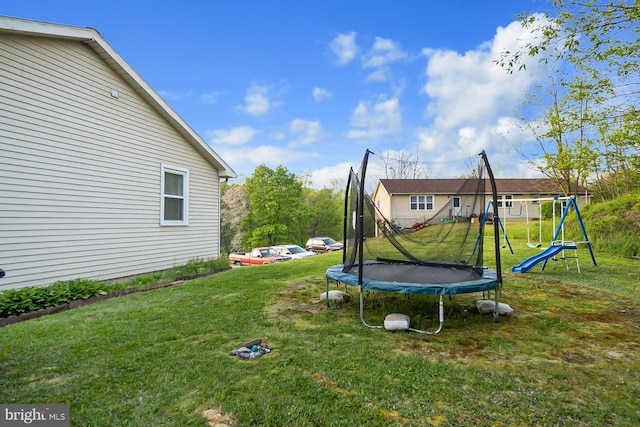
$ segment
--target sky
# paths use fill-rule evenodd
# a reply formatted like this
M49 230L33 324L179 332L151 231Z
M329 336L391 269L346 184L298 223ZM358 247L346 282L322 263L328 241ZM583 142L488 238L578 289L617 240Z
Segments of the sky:
M304 175L314 188L334 188L345 183L350 167L358 168L366 149L373 151L369 176L386 178L381 159L411 157L426 161L467 157L485 150L497 177L536 177L520 153L533 147L532 137L523 131L515 112L530 89L545 79L545 72L532 61L526 71L510 74L494 63L504 49L513 51L532 37L518 23L517 14L549 11L552 7L548 0L267 0L186 0L181 2L163 0L93 1L61 0L0 0L0 15L97 29L104 38L239 175L238 183L262 164L274 169L280 165L298 176Z

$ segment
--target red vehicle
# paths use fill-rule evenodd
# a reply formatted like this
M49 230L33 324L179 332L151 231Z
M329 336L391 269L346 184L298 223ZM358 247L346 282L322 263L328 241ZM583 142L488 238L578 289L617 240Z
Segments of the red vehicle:
M271 247L264 247L260 248L254 248L251 252L243 253L233 253L229 254L229 258L230 264L238 266L243 265L258 265L269 264L289 260L292 258L290 257L280 255L276 250Z

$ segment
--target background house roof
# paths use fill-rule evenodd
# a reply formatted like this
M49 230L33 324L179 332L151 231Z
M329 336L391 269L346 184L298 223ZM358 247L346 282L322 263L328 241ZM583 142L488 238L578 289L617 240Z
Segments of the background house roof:
M87 44L98 55L163 117L217 169L220 178L236 178L236 173L160 96L116 51L95 29L78 27L0 16L0 33L20 34L32 36L75 40Z
M464 179L381 179L380 183L389 194L444 194L467 193L475 193L476 189L474 185L475 181L468 181ZM543 178L496 178L496 185L498 193L507 194L559 194L562 190L549 179ZM491 193L490 182L485 179L485 193ZM581 185L577 190L582 193L589 190Z

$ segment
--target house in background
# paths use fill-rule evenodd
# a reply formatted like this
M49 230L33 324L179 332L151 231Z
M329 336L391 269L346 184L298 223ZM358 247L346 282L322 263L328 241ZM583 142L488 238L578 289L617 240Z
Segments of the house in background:
M110 279L171 268L196 258L208 259L220 256L220 180L235 177L234 172L206 143L131 67L96 30L4 17L0 17L0 266L7 274L0 282L0 289L16 288L78 278Z
M463 179L379 179L373 195L373 200L382 215L402 227L411 227L433 217L444 220L449 219L479 217L485 212L487 206L472 206L469 201L475 196L476 188L470 188L469 182ZM551 198L562 195L560 190L550 179L517 179L495 178L498 195L497 205L500 209L500 216L524 219L527 213L530 220L540 218L540 203L535 201L529 202L509 202L514 199L530 199ZM591 195L585 187L579 187L580 196L576 199L580 206L588 204ZM493 198L489 182L485 183L485 197L487 201Z

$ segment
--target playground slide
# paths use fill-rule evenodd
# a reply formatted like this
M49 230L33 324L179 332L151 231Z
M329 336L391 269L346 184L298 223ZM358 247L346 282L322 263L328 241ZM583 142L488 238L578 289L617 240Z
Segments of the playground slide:
M577 246L571 245L553 245L546 249L542 252L527 259L518 265L512 267L512 272L524 273L540 262L548 259L556 255L560 252L564 250L575 250Z

